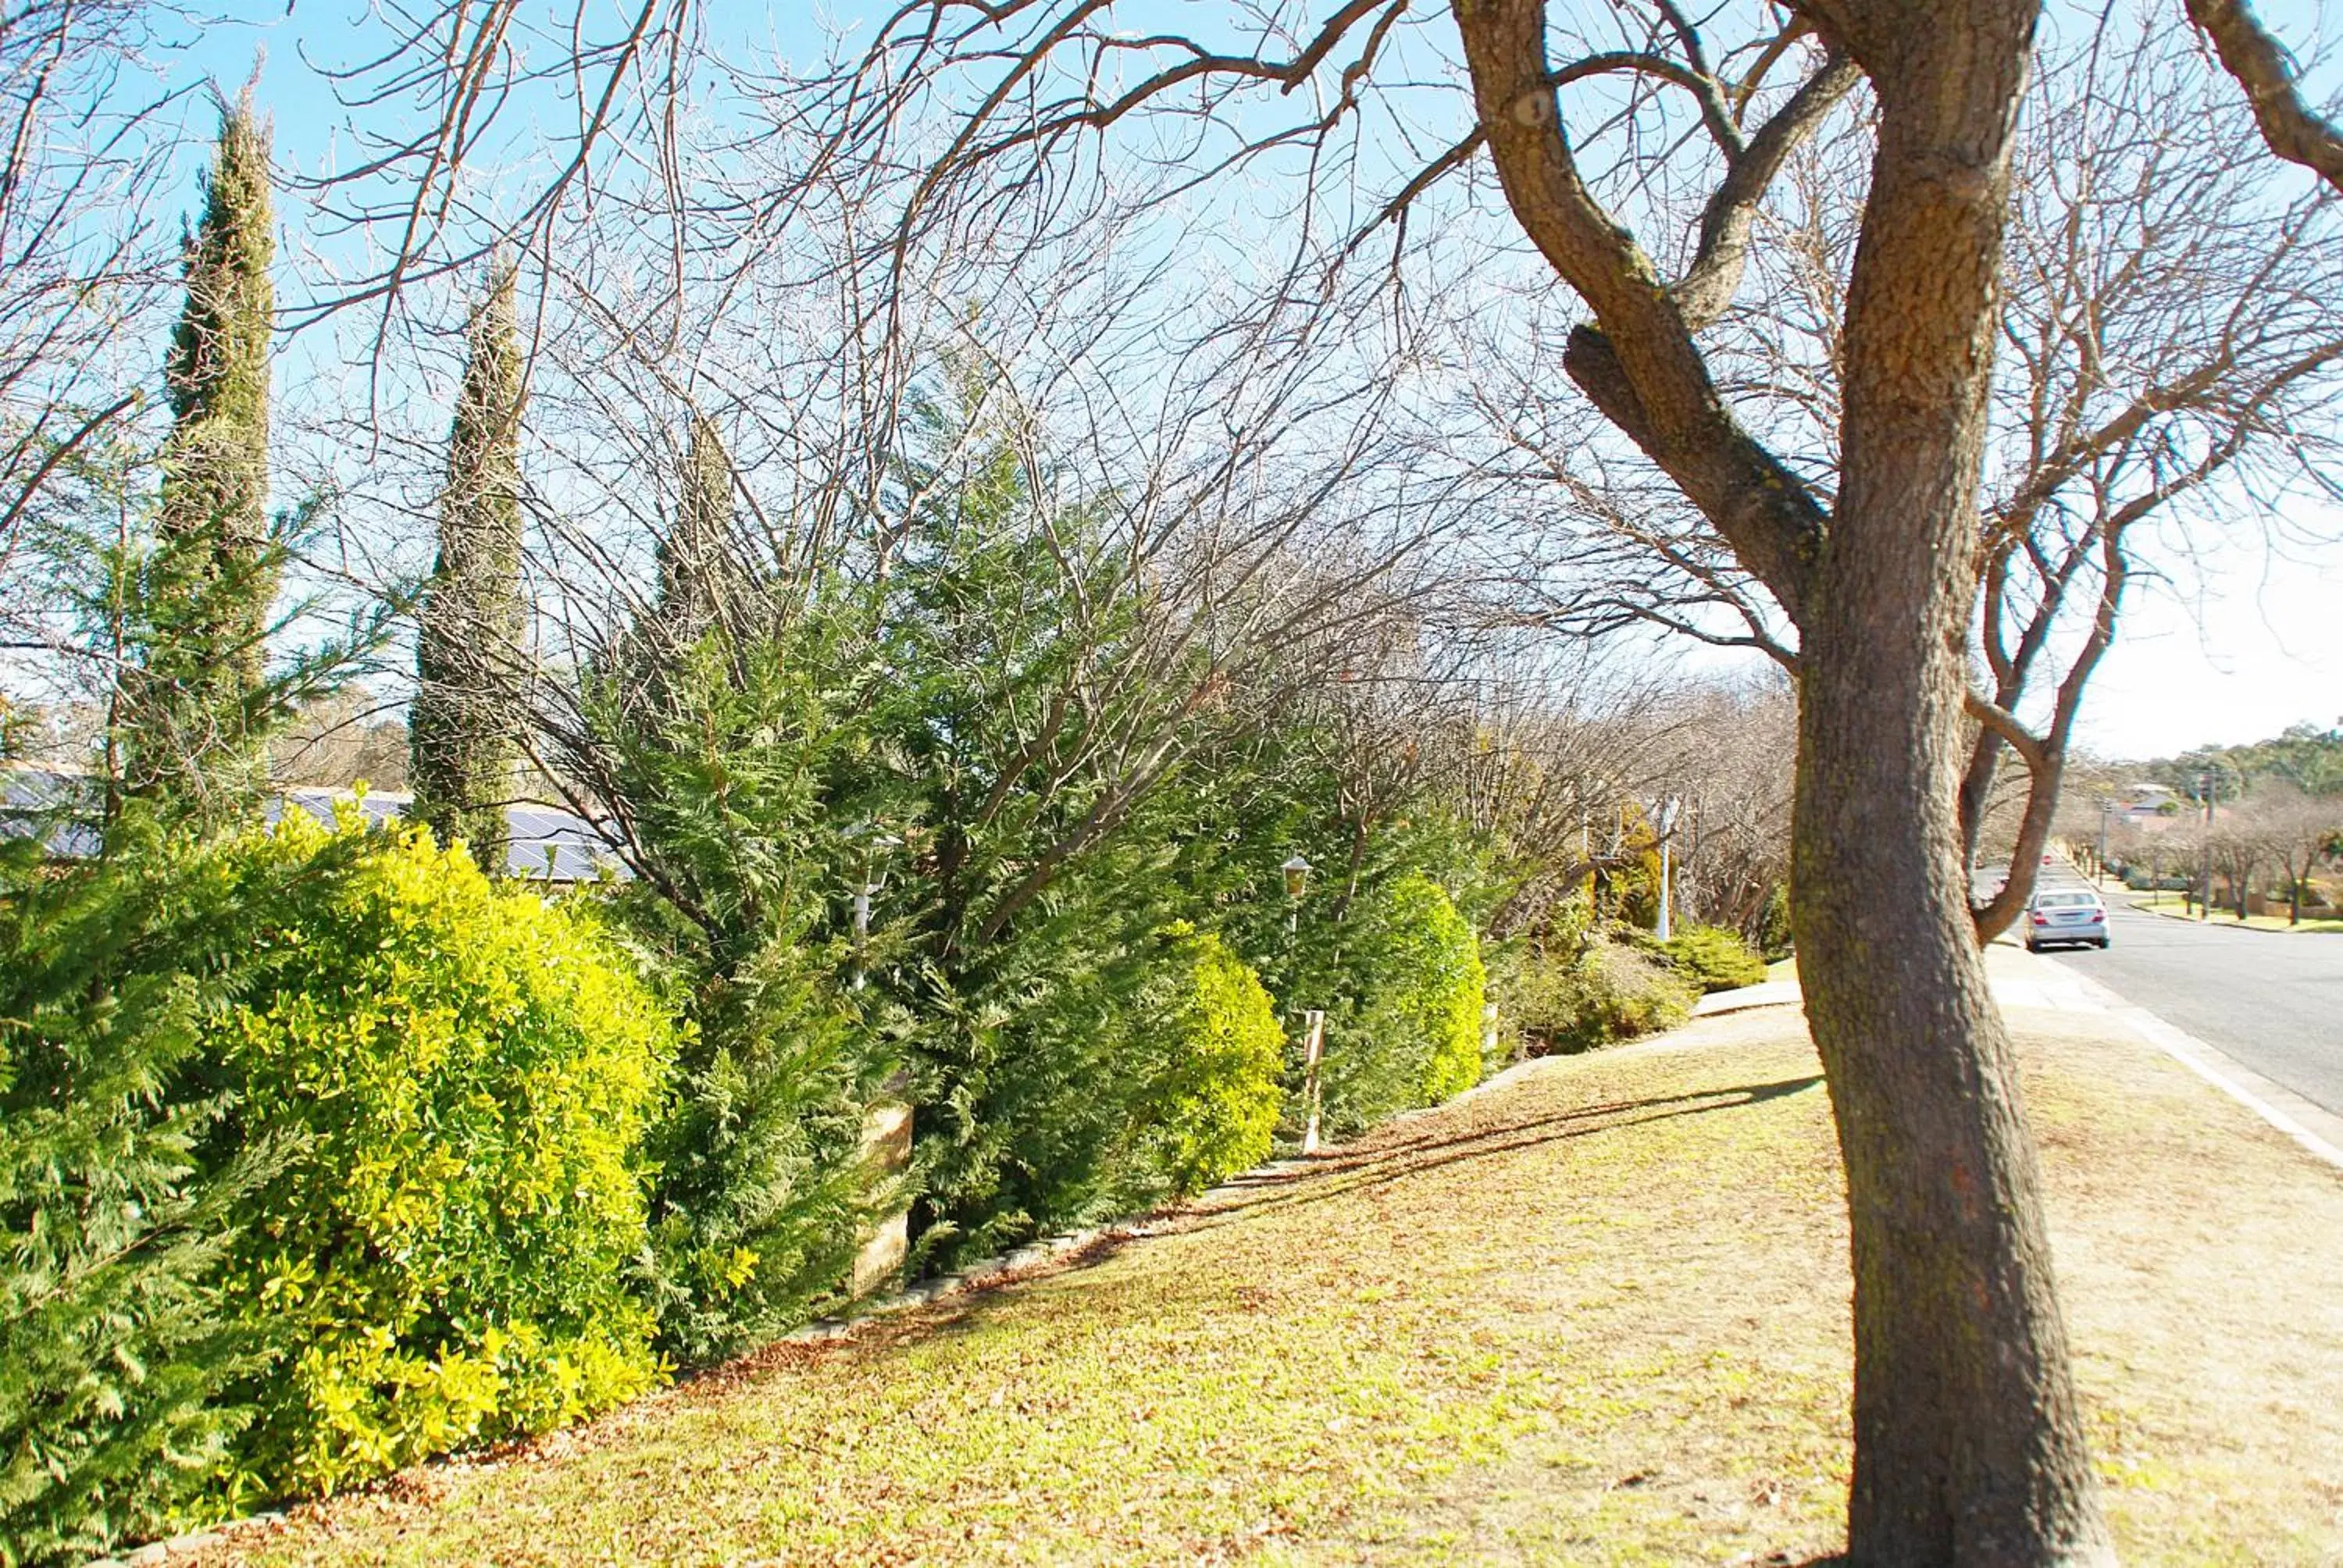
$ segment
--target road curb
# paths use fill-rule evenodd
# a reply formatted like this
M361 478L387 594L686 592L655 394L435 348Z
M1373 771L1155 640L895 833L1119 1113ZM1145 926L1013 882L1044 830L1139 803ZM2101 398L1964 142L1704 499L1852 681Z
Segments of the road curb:
M2068 979L2109 1015L2329 1166L2343 1171L2343 1119L2263 1077L2215 1047L2122 997L2096 978L2068 970Z
M2339 932L2292 928L2271 928L2252 926L2234 921L2225 924L2203 920L2193 915L2147 906L2127 898L2124 903L2133 911L2205 929L2240 931L2265 936L2328 936L2343 935Z

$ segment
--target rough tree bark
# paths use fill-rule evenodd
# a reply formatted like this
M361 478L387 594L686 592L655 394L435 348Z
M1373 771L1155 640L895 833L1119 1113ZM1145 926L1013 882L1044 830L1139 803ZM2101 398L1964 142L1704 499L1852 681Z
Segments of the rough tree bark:
M1596 314L1564 358L1572 377L1699 506L1799 626L1800 753L1794 839L1793 917L1811 1028L1825 1064L1847 1173L1855 1277L1856 1462L1849 1510L1849 1557L1860 1564L2039 1564L2112 1562L2076 1399L2008 1037L1993 1005L1973 932L1955 806L1965 748L1965 628L1976 588L1974 540L2011 138L2038 14L2031 0L1973 0L1926 8L1857 3L1801 8L1871 78L1880 108L1870 197L1849 291L1840 493L1829 515L1737 425L1710 380L1684 308L1630 236L1594 200L1574 168L1549 65L1543 0L1460 0L1456 10L1486 141L1511 205L1533 240Z
M1881 108L1872 193L1850 286L1841 496L1802 628L1801 749L1795 820L1793 915L1813 1034L1825 1061L1847 1170L1855 1280L1856 1459L1849 1516L1850 1554L1858 1562L2014 1563L2112 1561L2075 1395L2009 1040L1990 998L1971 925L1953 803L1963 757L1965 628L1975 592L1973 547L2013 121L2033 42L2035 6L1991 0L1914 17L1850 16L1846 42L1870 72Z

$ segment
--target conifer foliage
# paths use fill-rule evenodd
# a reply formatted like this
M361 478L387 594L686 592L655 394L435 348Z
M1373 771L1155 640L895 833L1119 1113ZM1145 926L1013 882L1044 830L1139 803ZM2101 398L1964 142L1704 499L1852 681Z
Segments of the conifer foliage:
M673 527L658 549L659 618L679 648L694 642L707 628L737 611L743 593L733 561L731 537L735 471L719 430L705 415L694 415L682 457L680 498Z
M513 797L524 704L522 647L526 618L519 582L523 530L518 435L526 396L526 370L517 326L516 276L508 264L498 263L468 328L468 353L449 438L447 484L439 505L439 553L421 606L417 636L417 689L410 718L414 813L444 840L462 837L482 866L500 870L506 833L503 808Z
M231 1207L267 1169L257 1150L206 1171L199 1147L223 1109L221 1098L187 1085L207 1020L222 1008L237 960L179 966L141 957L181 945L172 933L230 926L220 884L198 888L171 875L168 857L124 857L63 872L22 839L0 850L0 1564L84 1558L160 1528L220 1461L239 1418L213 1397L243 1363L217 1279Z
M186 302L165 363L173 424L166 448L156 536L138 591L146 652L116 726L126 743L126 776L132 792L201 805L246 793L262 761L256 737L266 722L266 639L280 553L273 546L266 517L271 331L274 307L268 131L247 95L224 113L213 162L204 179L205 213L185 246Z

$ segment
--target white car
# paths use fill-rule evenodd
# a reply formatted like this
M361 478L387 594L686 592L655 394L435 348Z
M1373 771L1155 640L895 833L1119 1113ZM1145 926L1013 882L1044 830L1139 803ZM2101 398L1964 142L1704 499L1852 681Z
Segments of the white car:
M2104 950L2111 945L2106 906L2094 891L2060 890L2037 892L2030 901L2023 920L2026 950L2036 953L2055 944L2090 945Z

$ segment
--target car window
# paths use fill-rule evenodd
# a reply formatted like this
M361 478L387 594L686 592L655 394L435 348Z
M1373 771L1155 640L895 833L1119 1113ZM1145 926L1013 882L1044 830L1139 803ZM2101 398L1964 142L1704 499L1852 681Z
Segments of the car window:
M2070 892L2056 892L2038 895L2035 901L2036 908L2087 907L2097 903L2096 896L2088 893Z

